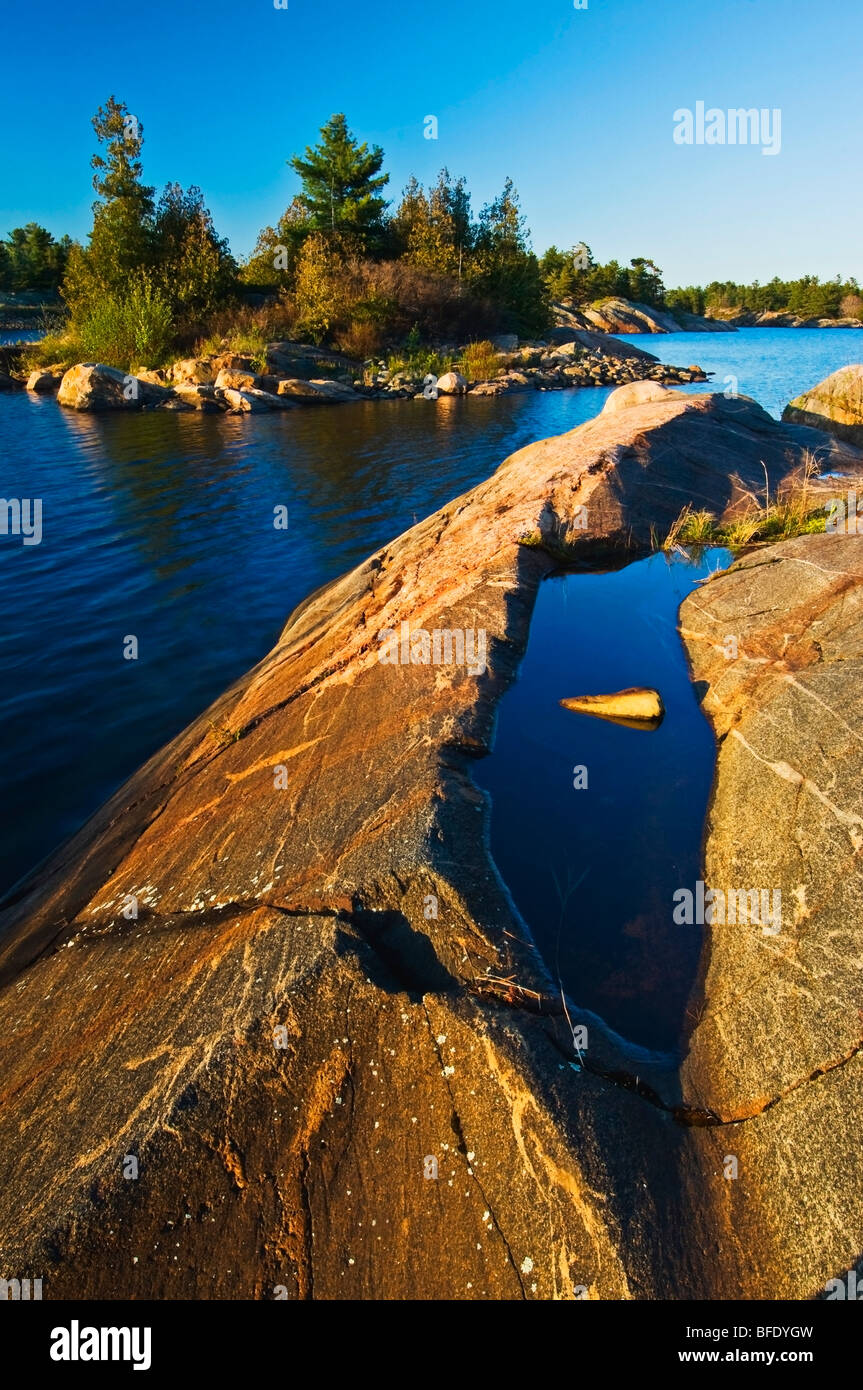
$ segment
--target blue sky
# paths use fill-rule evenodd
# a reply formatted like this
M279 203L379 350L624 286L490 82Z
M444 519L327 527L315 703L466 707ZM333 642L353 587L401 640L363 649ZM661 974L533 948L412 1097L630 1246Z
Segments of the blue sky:
M147 1L146 5L87 0L72 6L48 0L37 8L15 5L4 16L4 75L0 97L0 234L30 219L83 238L90 225L90 158L95 146L89 117L112 91L144 123L145 180L160 187L170 179L201 186L220 232L238 255L250 252L259 228L276 220L298 186L285 161L312 141L331 112L344 111L355 134L384 147L394 197L412 172L427 182L443 164L468 178L476 209L498 192L507 174L515 180L537 249L585 240L599 259L651 255L670 284L818 273L863 276L863 181L860 176L862 5L859 0L731 0L709 7L676 0L591 0L579 11L570 0L469 0L461 5L370 6L351 0L288 0L288 10L276 10L272 0ZM781 108L782 147L775 158L752 146L678 146L673 141L673 113L702 101L714 107ZM423 139L423 119L438 116L439 139Z

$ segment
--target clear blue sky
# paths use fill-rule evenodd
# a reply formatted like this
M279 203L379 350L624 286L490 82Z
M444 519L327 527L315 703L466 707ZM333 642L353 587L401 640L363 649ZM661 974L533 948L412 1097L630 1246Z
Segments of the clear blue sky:
M537 250L586 240L598 259L653 255L669 284L837 273L863 278L863 181L861 175L863 4L860 0L732 0L708 6L673 0L589 0L585 11L569 0L467 0L461 4L369 5L350 0L288 0L288 10L276 10L271 0L188 0L184 3L44 2L7 8L3 23L4 70L0 102L0 235L29 219L82 238L90 225L91 115L112 92L144 123L146 182L198 184L236 255L250 252L260 226L275 222L298 186L285 161L312 141L329 114L344 110L356 135L383 146L394 198L412 172L427 182L443 164L467 177L476 208L496 194L508 173L516 182ZM718 107L782 108L782 153L769 158L758 147L677 146L672 139L674 110L699 102ZM423 139L423 117L439 118L439 140Z

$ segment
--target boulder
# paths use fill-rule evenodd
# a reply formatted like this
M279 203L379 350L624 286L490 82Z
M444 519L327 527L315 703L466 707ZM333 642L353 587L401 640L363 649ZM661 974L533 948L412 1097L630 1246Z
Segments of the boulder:
M63 375L43 369L35 369L30 374L26 383L26 390L37 393L50 393L58 390Z
M682 1105L677 1065L630 1045L569 1000L569 1021L588 1030L587 1066L579 1058L558 988L488 855L488 804L471 771L492 742L497 702L518 671L538 587L564 557L601 568L647 552L687 503L723 514L768 477L771 493L799 457L783 428L753 403L672 393L517 451L490 477L300 604L269 655L144 767L60 850L17 888L0 915L0 1266L5 1278L45 1269L45 1298L180 1299L496 1299L809 1297L863 1235L856 1148L839 1166L823 1103L842 1071L800 1085L790 1099L793 1150L735 1186L722 1178L722 1156L748 1138L706 1123L697 1088ZM473 634L474 663L401 661L402 628ZM812 808L850 836L857 815L822 778ZM760 1047L762 1036L729 1029L724 1056ZM755 802L746 826L752 844L767 822ZM722 1106L722 1077L698 1079ZM141 1180L126 1181L122 1162L133 1153ZM141 904L134 924L122 914L130 892ZM849 723L836 746L843 756L857 735ZM830 1222L823 1223L821 1197L830 1184ZM765 1115L781 1131L781 1104Z
M573 329L588 330L601 334L700 332L733 332L737 324L675 310L674 314L613 296L586 307L555 303L552 307L557 325L548 333L549 341L560 342L565 340L564 335L571 337Z
M232 371L254 373L256 369L254 361L249 357L231 352L226 352L215 356L210 359L211 366L216 374L223 368Z
M788 404L783 411L783 420L820 429L854 445L863 446L863 364L857 363L840 369Z
M0 391L13 391L23 389L23 383L5 372L0 371Z
M221 398L226 401L231 413L261 413L276 408L277 397L268 397L267 394L254 389L241 390L233 388L218 388Z
M565 329L567 342L572 342L576 348L584 348L593 353L598 353L607 358L646 365L658 363L658 358L644 349L629 342L625 343L610 335L585 329L578 329L574 331Z
M277 394L281 397L286 396L305 403L341 403L357 399L357 393L350 387L328 380L307 381L298 379L289 378L277 380Z
M805 320L797 313L786 311L762 311L756 315L755 326L764 327L777 327L786 328L803 326Z
M499 351L503 353L511 353L517 350L519 345L519 339L517 334L498 334L491 339L493 346Z
M476 383L470 387L469 394L477 396L499 396L517 389L517 384L509 378L505 377L492 380L483 381Z
M137 409L147 405L158 404L172 397L170 389L146 382L130 374L103 364L84 363L73 366L65 373L59 386L58 401L61 405L84 411L95 411L121 409Z
M231 389L241 391L251 388L260 388L260 379L258 373L222 367L218 372L215 378L214 384L217 390L224 390Z
M217 369L209 358L192 358L181 360L174 363L171 372L172 379L175 384L210 385L216 381Z
M174 395L193 409L206 413L217 413L224 409L227 403L221 398L216 396L215 390L212 385L197 385L187 381L174 386Z
M508 390L512 391L517 390L522 391L531 389L531 380L529 376L523 372L511 370L505 376L502 380L506 385Z
M665 709L660 693L652 688L630 688L612 694L604 695L595 694L563 698L559 702L561 706L574 712L628 725L643 726L656 726L664 719Z
M629 408L642 405L647 402L663 400L678 394L674 392L667 386L655 381L641 380L623 385L614 390L605 403L601 415L610 415Z
M468 380L460 372L453 370L440 375L437 382L437 390L439 395L455 395L464 394L468 388Z

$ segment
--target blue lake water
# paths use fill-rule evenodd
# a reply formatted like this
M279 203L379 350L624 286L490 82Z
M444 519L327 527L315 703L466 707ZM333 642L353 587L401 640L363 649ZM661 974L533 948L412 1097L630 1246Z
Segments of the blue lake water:
M9 885L71 832L140 764L269 649L292 608L317 586L345 571L402 530L488 475L508 454L534 440L567 431L600 411L609 391L589 389L484 399L375 403L248 418L156 413L92 417L59 409L52 398L0 393L0 496L43 499L43 540L39 546L24 546L20 537L0 535L0 889ZM750 330L738 334L641 337L638 344L670 361L738 374L740 387L778 414L784 401L845 363L863 357L863 336L850 331ZM123 661L123 638L132 633L139 638L139 660ZM289 532L273 530L273 507L289 507ZM598 688L600 666L594 678L581 671L579 685Z
M45 333L41 330L0 330L0 346L22 342L35 342L42 338Z
M840 367L863 360L863 329L765 329L741 330L735 333L685 333L669 335L621 335L621 340L644 348L665 361L680 365L698 364L706 371L715 373L710 385L696 384L681 389L697 391L716 389L751 396L778 419L790 400Z

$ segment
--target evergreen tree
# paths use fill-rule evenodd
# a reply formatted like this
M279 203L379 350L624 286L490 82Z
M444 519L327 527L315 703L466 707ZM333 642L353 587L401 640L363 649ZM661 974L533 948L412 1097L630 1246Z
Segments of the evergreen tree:
M637 257L630 260L631 269L627 273L627 286L624 292L626 298L656 308L662 308L665 298L665 292L661 272L649 258Z
M549 319L548 293L537 258L529 249L529 234L520 210L518 196L511 179L507 178L502 194L481 210L475 244L475 254L472 276L473 287L505 308L515 329L524 334L539 334L547 327Z
M56 290L61 282L72 243L67 235L57 243L49 231L32 221L23 227L13 229L6 241L0 243L0 286L13 291L46 289Z
M130 274L153 265L155 256L154 233L154 189L142 183L141 151L144 129L123 103L112 96L93 118L92 124L105 154L95 154L90 162L94 170L93 185L99 199L93 205L94 220L88 247L71 258L63 292L72 305L95 301L102 292L122 294L128 286Z
M175 314L181 317L205 314L225 301L233 289L236 277L236 267L226 241L217 236L200 190L194 186L185 192L177 182L166 185L154 217L153 239L156 276Z
M429 271L461 280L465 274L474 239L474 228L471 215L470 198L464 177L454 182L445 167L439 174L437 182L428 195L413 176L408 184L392 223L398 249L412 264Z
M335 114L321 129L321 138L318 146L306 148L305 157L295 156L288 162L302 181L302 192L297 199L306 212L312 230L319 231L358 249L373 249L383 238L383 215L388 203L377 195L389 181L389 176L381 173L384 155L379 145L370 149L366 143L359 144L349 130L344 114Z

